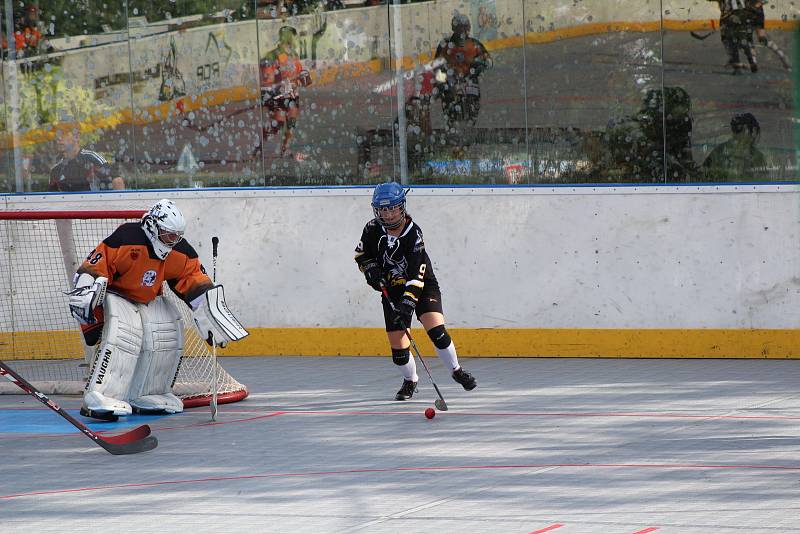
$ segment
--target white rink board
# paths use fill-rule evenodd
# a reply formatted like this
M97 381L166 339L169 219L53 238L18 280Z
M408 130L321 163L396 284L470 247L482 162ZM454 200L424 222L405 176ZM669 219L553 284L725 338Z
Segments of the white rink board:
M634 187L412 188L407 208L426 234L426 244L441 285L448 325L467 328L742 328L779 329L796 327L796 311L800 306L800 270L798 185L742 185L734 186ZM363 225L371 218L370 188L242 189L99 194L4 196L2 209L143 209L164 196L175 199L189 221L187 237L207 267L211 267L211 235L220 236L218 279L225 285L228 303L247 327L383 327L374 292L364 282L352 259Z

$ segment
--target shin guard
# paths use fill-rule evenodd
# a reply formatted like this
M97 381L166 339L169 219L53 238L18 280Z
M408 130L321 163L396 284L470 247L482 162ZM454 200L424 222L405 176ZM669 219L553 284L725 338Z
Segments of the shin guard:
M183 404L171 391L176 377L183 351L184 335L184 325L180 313L175 306L162 296L146 305L140 305L143 329L142 353L135 371L129 394L130 402L134 409L141 412L159 412L176 413L183 411Z

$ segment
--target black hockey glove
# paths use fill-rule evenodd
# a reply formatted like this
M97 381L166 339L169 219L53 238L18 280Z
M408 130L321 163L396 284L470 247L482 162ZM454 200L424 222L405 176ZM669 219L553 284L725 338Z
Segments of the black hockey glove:
M382 273L380 268L376 262L371 262L366 264L364 268L364 275L368 285L380 293L382 291L381 287L382 279Z
M411 328L412 317L415 309L415 304L413 300L406 298L404 298L400 303L396 305L396 313L394 319L394 324L398 327L404 330Z

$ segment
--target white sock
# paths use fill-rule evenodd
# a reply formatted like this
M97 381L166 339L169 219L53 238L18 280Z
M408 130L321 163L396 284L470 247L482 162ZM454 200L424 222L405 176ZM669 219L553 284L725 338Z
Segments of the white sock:
M414 357L410 355L409 362L401 367L402 373L405 380L409 380L413 382L418 382L419 380L416 369L416 365Z
M444 349L435 348L437 354L441 361L450 368L451 373L460 367L458 360L457 353L453 342L451 341L450 345Z

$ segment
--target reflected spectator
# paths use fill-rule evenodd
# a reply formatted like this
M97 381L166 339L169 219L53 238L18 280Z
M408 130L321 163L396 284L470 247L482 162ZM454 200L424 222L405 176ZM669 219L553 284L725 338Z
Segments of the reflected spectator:
M708 0L717 2L720 9L720 19L719 23L721 40L728 55L728 61L727 66L731 67L734 75L739 74L746 69L748 65L751 72L756 73L758 69L755 52L753 45L754 13L750 8L751 0ZM747 65L741 61L739 52L743 52L747 61Z
M26 5L19 11L19 15L15 17L14 26L14 38L17 57L29 57L52 51L52 47L43 35L43 26L39 16L39 8L34 5Z
M262 104L267 112L263 134L262 147L268 138L282 131L284 132L278 151L281 157L290 156L299 159L303 158L303 154L292 154L289 147L300 111L300 100L299 87L309 87L312 82L309 72L302 65L298 54L295 49L296 29L290 26L282 26L279 31L279 42L275 49L271 50L260 63Z
M755 147L760 137L760 126L756 118L750 112L734 115L730 123L732 135L730 139L714 148L702 164L702 168L705 178L709 181L739 181L751 179L767 179L766 159L763 153Z
M605 177L614 181L647 181L654 182L691 180L697 176L697 167L692 156L692 137L691 97L682 87L666 87L662 89L651 89L646 93L641 110L634 116L611 122L603 138L607 146L607 152L601 157L600 170Z
M55 142L61 157L50 172L49 191L67 192L109 190L121 190L125 188L124 180L106 159L98 153L80 146L80 137L77 127L73 125L56 128L55 137Z
M435 58L440 60L434 71L435 93L442 102L443 111L448 123L448 129L452 129L457 123L464 122L474 125L480 110L480 95L479 77L491 64L491 57L483 44L477 39L470 37L471 23L466 15L456 13L451 20L452 36L441 41L436 50Z
M790 70L791 65L785 54L777 45L777 44L768 37L765 30L765 20L764 5L767 1L757 0L749 0L748 8L751 12L752 25L756 34L757 41L777 55L782 64L785 69Z

